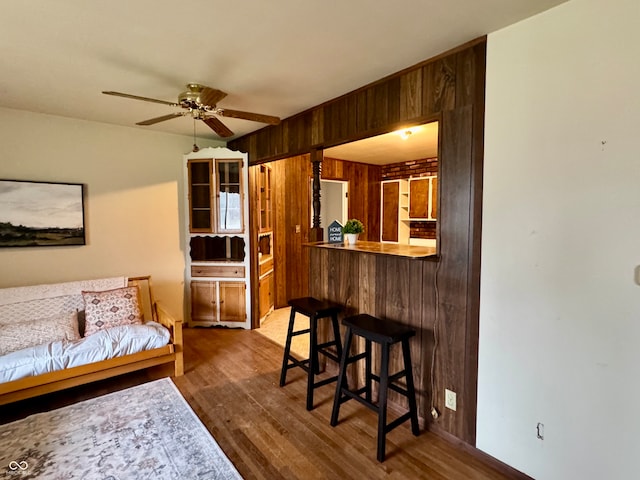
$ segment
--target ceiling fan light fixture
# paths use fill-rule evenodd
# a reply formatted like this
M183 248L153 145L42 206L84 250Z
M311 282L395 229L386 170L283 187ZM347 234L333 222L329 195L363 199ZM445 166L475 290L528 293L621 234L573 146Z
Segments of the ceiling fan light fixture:
M182 116L190 115L194 120L201 120L218 135L223 138L231 137L235 134L223 123L216 116L228 117L276 125L280 123L280 117L237 110L219 108L216 104L227 96L225 92L196 83L189 83L186 90L178 95L178 103L171 102L114 91L103 91L104 94L144 101L164 104L174 107L180 107L186 111L177 112L135 123L136 125L147 126ZM194 149L198 146L194 142Z

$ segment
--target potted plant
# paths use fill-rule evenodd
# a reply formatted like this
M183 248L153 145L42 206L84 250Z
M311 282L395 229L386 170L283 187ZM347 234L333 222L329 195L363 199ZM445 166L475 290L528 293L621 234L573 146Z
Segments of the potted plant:
M342 231L348 244L353 245L355 244L357 240L360 233L364 232L364 225L360 220L356 219L349 219L342 228Z

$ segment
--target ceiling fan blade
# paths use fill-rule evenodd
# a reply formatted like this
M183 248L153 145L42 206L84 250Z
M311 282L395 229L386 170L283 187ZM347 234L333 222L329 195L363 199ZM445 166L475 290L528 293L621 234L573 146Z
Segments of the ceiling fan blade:
M177 112L175 113L174 113L154 118L139 122L136 123L136 125L140 125L145 126L151 125L168 120L181 116L184 116L186 112Z
M208 87L205 86L200 94L200 101L203 103L201 104L213 107L221 100L227 96L227 93L223 92L219 90Z
M236 118L241 119L248 120L275 125L280 124L280 118L278 117L267 115L249 112L234 110L224 108L226 109L219 109L219 114L226 117Z
M145 97L134 95L119 92L111 91L103 91L102 93L104 94L116 96L133 99L138 100L151 102L163 104L173 106L180 106L174 102L170 102L162 100Z
M234 135L234 133L216 117L210 117L203 119L203 122L213 130L217 134L222 137L229 137Z

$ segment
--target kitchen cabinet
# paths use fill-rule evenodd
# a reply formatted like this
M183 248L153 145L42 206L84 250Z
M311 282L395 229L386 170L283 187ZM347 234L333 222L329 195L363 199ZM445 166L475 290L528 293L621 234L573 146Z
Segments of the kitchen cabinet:
M196 281L191 281L191 319L195 322L217 323L222 322L241 324L245 322L246 316L246 282L208 281Z
M428 177L418 177L409 179L409 210L408 219L414 221L437 220L437 200L438 196L437 187L438 187L437 176L430 176Z
M259 233L268 232L273 231L273 214L271 192L271 176L272 172L270 167L266 165L260 165L258 168L258 193L257 197L258 201L259 221Z
M259 279L259 315L261 319L268 315L273 310L274 304L273 293L274 295L274 278L273 271L269 272Z
M271 168L266 165L260 165L252 168L257 168L256 195L259 215L258 222L258 237L257 242L258 256L258 302L259 318L261 322L274 308L274 272L273 249L273 216L271 192L272 182Z

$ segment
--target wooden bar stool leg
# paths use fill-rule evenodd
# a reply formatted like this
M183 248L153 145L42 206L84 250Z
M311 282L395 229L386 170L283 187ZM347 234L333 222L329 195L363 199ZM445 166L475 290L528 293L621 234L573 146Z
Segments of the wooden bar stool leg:
M381 345L381 363L379 376L380 380L379 384L378 407L378 436L377 457L378 461L383 462L385 457L387 414L388 377L389 369L389 344L385 343Z
M294 308L291 308L291 310L286 341L285 344L284 354L281 372L280 381L280 387L284 386L286 382L286 378L288 367L292 337L294 326L296 312Z
M365 360L365 398L368 402L372 402L372 386L373 382L372 375L372 343L370 339L365 339L365 351L366 355Z
M338 318L337 314L333 313L331 319L332 319L332 323L334 338L335 343L336 341L336 347L337 357L340 359L342 355L342 346L340 330L339 325Z
M336 426L338 422L339 412L342 399L342 390L348 388L346 377L346 372L347 358L349 355L352 338L352 333L351 328L347 328L345 336L345 340L342 353L337 381L331 418L330 423L331 426Z
M313 402L314 382L315 374L319 373L319 361L317 349L317 317L314 315L310 317L310 334L309 359L307 385L307 392L306 409L309 411L313 409Z
M406 374L406 379L408 399L409 406L411 417L411 429L414 436L419 436L419 427L417 413L417 408L414 383L413 379L412 366L409 344L409 340L405 338L402 342L403 355Z

